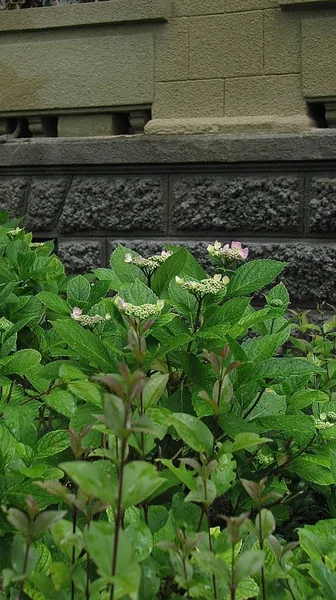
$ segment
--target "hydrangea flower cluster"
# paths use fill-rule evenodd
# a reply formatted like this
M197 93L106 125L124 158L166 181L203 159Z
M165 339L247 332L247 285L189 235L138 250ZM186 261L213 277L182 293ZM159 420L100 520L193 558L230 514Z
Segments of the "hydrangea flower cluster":
M336 417L336 413L332 411L331 412L325 413L321 413L318 418L314 419L316 429L320 430L329 428L335 425ZM333 421L335 422L330 422Z
M157 268L169 258L173 253L169 251L162 251L161 254L150 256L152 257L146 258L139 256L132 256L131 253L127 253L124 259L126 263L133 264L137 266L141 269L147 274L152 275Z
M110 320L111 319L111 315L107 313L104 317L97 314L93 316L83 314L82 308L74 307L71 315L72 319L79 322L83 326L92 326L99 323Z
M215 294L226 288L229 282L229 278L220 274L216 274L214 277L205 279L200 281L191 280L187 281L177 276L175 279L177 284L194 295L199 299L203 298L206 294Z
M223 245L219 241L215 241L214 245L209 245L207 249L211 257L228 261L235 261L242 262L246 260L248 256L249 252L247 247L243 248L241 242L237 242L233 241L231 244L227 244Z
M126 316L140 320L145 320L151 317L160 315L161 312L164 305L164 300L158 300L156 304L145 304L138 306L125 302L121 297L117 296L115 299L115 303L118 307Z

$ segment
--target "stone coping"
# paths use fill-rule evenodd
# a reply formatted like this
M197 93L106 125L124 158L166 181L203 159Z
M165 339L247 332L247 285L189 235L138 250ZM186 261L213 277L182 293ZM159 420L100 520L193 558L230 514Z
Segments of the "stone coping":
M153 21L166 21L170 15L170 0L110 0L109 2L78 4L10 11L0 11L0 32L34 30L101 25Z
M336 8L336 0L279 0L279 4L281 8L285 10L288 9L326 9L334 7Z
M32 139L0 144L0 168L17 167L69 166L128 165L190 164L197 163L220 164L270 162L330 161L336 161L336 130L319 130L315 132L299 134L201 135L187 135L163 136L155 135L121 136L106 138L66 138Z

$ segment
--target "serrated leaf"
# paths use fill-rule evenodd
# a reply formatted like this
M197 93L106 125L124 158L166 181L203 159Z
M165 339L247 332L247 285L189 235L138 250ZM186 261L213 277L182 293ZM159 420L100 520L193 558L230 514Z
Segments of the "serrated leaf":
M281 273L285 266L285 263L268 259L261 259L247 262L237 269L230 280L227 291L227 296L234 296L248 294L260 290L270 283Z
M45 404L60 414L61 414L70 419L74 416L77 408L77 405L74 396L66 390L55 389L49 393L44 395L43 398Z
M53 322L53 327L64 341L81 356L89 361L90 364L97 365L102 371L111 371L113 367L113 363L106 348L96 335L90 331L85 329L76 322L69 320L59 320Z
M86 304L89 299L91 290L90 284L86 278L81 275L71 278L67 287L67 298L69 303L72 307L77 306L82 309Z
M41 355L38 351L31 349L24 349L16 352L12 355L5 358L0 361L0 368L1 374L8 375L16 374L22 376L26 375L30 371L40 363L41 359Z
M70 315L70 309L68 305L65 300L64 300L58 295L52 292L43 291L36 295L42 303L48 308L54 312L66 315Z
M57 431L52 431L44 435L38 442L35 457L40 459L55 455L61 452L70 446L70 437L68 431L56 430Z
M182 247L181 249L174 253L163 263L159 267L156 271L152 279L152 288L159 298L168 287L170 282L175 276L180 274L183 270L188 258L188 253L185 247Z

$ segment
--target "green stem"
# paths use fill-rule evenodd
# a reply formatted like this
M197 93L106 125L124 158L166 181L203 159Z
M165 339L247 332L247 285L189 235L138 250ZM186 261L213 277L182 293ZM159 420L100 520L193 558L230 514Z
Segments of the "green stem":
M209 549L211 553L213 550L210 527L210 517L208 508L205 508L205 513L207 518L208 532ZM214 600L217 600L217 587L216 578L214 574L212 576L212 580L214 596Z
M24 560L23 569L23 575L25 575L27 570L28 561L30 545L30 541L26 540L26 547ZM18 600L22 600L22 596L24 589L24 579L21 584Z
M119 472L118 496L117 507L115 518L115 524L114 541L112 557L112 561L111 574L113 578L116 573L117 560L118 550L119 534L123 516L122 505L123 482L124 472L124 468L126 448L126 438L122 438L121 456L121 460ZM110 589L110 600L114 600L114 595L115 587L113 582ZM127 417L125 419L125 426L126 428Z
M85 600L90 600L90 556L89 552L87 552L86 559L86 581ZM90 519L87 524L88 531L90 528Z
M260 550L263 550L264 546L264 541L262 535L262 529L261 510L261 506L259 506L259 511L258 515L259 519L259 540ZM261 578L262 596L262 600L266 600L266 596L265 577L265 573L264 566L262 566L261 573Z
M235 576L235 545L232 541L231 567L231 575L230 596L230 600L235 600L236 593Z
M78 511L76 506L73 506L72 525L72 533L75 534L76 532ZM72 552L72 567L74 567L76 560L76 547L77 546L73 545ZM73 579L71 581L71 600L75 600L75 585Z

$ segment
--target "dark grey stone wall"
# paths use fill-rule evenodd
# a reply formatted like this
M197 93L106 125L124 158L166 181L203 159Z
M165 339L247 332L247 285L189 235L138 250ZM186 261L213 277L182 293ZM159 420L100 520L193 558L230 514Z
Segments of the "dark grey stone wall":
M12 216L24 216L26 226L34 232L36 239L57 238L58 251L69 273L83 272L102 265L107 267L110 254L120 241L146 255L159 251L165 243L187 244L198 259L207 266L206 248L209 242L219 239L224 242L239 240L249 246L251 258L271 257L288 262L282 278L290 289L293 305L312 306L321 300L336 303L336 131L305 135L231 136L189 136L173 138L142 136L96 140L39 140L0 145L0 210L9 210Z

